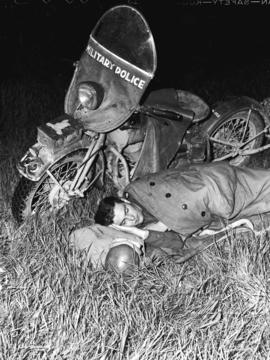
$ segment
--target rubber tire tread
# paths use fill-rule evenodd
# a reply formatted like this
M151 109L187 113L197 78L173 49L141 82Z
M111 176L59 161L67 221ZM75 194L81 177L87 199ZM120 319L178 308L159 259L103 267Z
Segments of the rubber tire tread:
M21 177L16 187L13 195L12 200L11 208L12 214L17 223L20 224L25 220L25 218L23 214L26 209L26 205L27 201L29 198L36 185L36 183L29 180L24 177Z

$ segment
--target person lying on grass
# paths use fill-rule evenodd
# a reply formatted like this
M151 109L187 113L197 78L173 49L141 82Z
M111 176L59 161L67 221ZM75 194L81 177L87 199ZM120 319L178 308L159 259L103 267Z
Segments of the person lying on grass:
M177 262L181 262L195 254L198 243L195 248L183 249L183 243L177 238L177 248L173 248L171 243L169 248L160 246L162 237L157 233L156 243L154 240L155 233L153 232L150 237L150 231L133 227L128 227L113 225L109 226L105 226L97 224L74 230L70 235L69 239L71 244L78 250L86 251L87 257L95 269L103 268L108 269L112 269L121 274L126 274L134 270L134 267L140 267L148 261L158 257L164 259L171 257Z
M114 224L118 225L133 226L164 231L162 246L166 247L168 234L173 231L179 234L181 241L187 244L191 241L195 242L203 237L221 230L227 225L233 222L260 214L270 212L270 173L268 169L253 169L246 167L235 167L226 162L216 162L207 164L194 164L176 169L171 169L156 173L147 175L131 182L125 189L123 198L108 197L101 200L95 216L95 222L104 225ZM246 220L246 224L251 228L253 224Z

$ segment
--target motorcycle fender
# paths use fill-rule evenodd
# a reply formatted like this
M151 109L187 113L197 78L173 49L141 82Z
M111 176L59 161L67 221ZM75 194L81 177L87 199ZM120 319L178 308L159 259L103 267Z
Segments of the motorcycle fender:
M43 145L38 142L28 149L28 150L17 165L17 168L20 174L30 180L35 182L39 181L46 172L52 166L58 161L62 158L71 153L78 150L83 149L87 149L91 143L91 139L84 137L78 141L73 143L69 146L65 148L61 148L56 151L52 151L49 147Z
M211 121L218 121L222 118L223 118L227 117L236 112L241 111L252 109L260 114L266 124L270 124L269 118L268 117L262 105L257 101L256 100L246 96L242 96L229 101L220 102L215 105L212 110L212 114L208 120L207 119L208 124Z

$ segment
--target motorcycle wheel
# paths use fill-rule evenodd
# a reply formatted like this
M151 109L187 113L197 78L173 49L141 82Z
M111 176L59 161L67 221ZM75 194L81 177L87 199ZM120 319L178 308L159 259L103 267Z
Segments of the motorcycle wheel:
M52 201L57 200L57 209L61 209L68 204L65 201L59 188L49 176L46 173L37 183L29 180L24 177L21 177L12 197L12 205L11 203L12 214L14 218L19 224L26 220L30 216L36 214L40 215L40 214L48 212L52 207ZM66 156L54 164L50 170L53 175L59 182L62 186L66 187L71 183L75 176L78 168L82 161L86 151L81 150Z
M246 166L250 161L251 155L239 155L235 157L229 157L228 155L233 152L233 148L237 148L243 143L254 137L264 129L264 121L260 114L254 111L249 114L249 109L230 114L227 118L223 118L218 121L211 119L203 125L204 131L209 135L210 143L210 153L209 160L212 161L227 160L231 165L240 166ZM241 149L249 150L259 148L262 144L264 137L262 134L242 148ZM222 159L225 155L226 159ZM228 142L228 145L224 144Z

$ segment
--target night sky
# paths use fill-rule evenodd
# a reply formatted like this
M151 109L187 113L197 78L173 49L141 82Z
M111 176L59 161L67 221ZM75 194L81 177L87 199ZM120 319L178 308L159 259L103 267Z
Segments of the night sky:
M195 80L214 79L220 81L229 76L251 66L253 73L261 69L266 71L270 70L270 52L269 29L270 7L265 1L198 1L190 1L182 2L178 0L156 1L144 0L124 1L120 2L109 0L0 0L0 30L1 64L0 79L11 77L18 77L28 74L33 77L37 75L50 76L61 72L69 79L74 69L71 64L77 60L85 47L91 30L101 15L112 6L120 4L130 4L142 11L153 33L157 49L158 61L156 76L153 82L153 86L177 86L192 87Z

